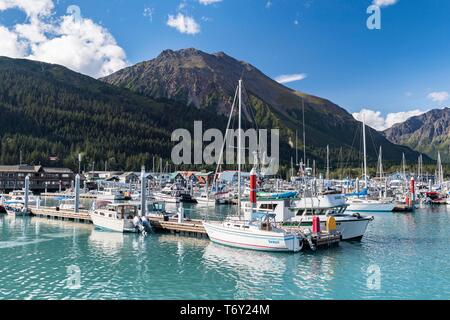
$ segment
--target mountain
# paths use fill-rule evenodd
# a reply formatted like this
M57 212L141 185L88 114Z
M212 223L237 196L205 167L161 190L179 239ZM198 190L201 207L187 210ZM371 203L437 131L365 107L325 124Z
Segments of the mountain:
M191 48L177 51L165 50L157 58L128 67L100 80L110 84L125 88L154 99L165 98L205 111L210 111L220 114L229 114L238 81L242 76L244 82L246 97L244 103L247 111L245 115L248 121L255 120L259 128L280 128L282 136L291 146L295 146L296 130L298 134L298 148L302 151L302 113L301 100L304 99L305 109L305 124L307 153L309 158L315 159L322 163L326 153L326 145L330 145L331 155L335 162L339 161L344 165L359 167L361 162L361 123L355 120L347 111L328 100L296 91L278 83L247 62L237 60L222 52L210 54ZM397 164L401 161L403 152L409 160L417 159L418 154L409 148L395 145L389 141L380 133L368 127L368 161L376 162L378 149L381 144L385 161ZM291 149L284 156L288 158L295 156L295 151Z
M435 109L418 116L411 117L404 122L396 125L384 131L384 134L391 142L407 146L417 151L425 154L436 160L437 158L437 153L440 149L442 159L447 162L450 161L449 149L450 147L450 108L446 108L442 109Z
M157 101L105 83L60 66L33 61L0 57L0 164L17 164L22 150L23 161L29 164L62 165L78 169L78 152L85 153L83 162L90 170L94 161L102 170L106 160L110 169L138 170L144 162L148 167L152 165L152 157L157 155L170 160L171 150L170 146L171 134L174 129L191 126L194 120L203 117L207 126L220 125L225 126L227 118L169 101ZM61 159L55 162L49 161L50 157ZM176 114L183 114L183 117L175 117Z

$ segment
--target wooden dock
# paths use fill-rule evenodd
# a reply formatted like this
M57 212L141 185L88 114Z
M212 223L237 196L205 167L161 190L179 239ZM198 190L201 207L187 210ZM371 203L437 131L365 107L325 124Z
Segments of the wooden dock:
M160 232L169 232L173 234L178 234L188 236L203 237L207 237L207 233L202 224L202 220L187 220L180 224L177 219L170 219L166 221L163 217L155 217L149 216L148 219L154 229ZM31 207L31 215L43 218L52 219L75 222L93 223L88 211L80 210L79 214L73 211L63 210L56 210L56 208L42 207L39 208Z
M155 216L149 215L147 218L156 232L167 232L173 234L201 238L208 238L208 236L201 220L193 219L194 220L188 219L180 223L177 219L153 215ZM79 223L85 223L92 224L92 221L88 211L81 210L77 214L73 211L63 210L57 210L56 208L42 207L39 208L31 207L31 215L33 216L55 220L67 221ZM294 232L298 232L305 235L304 244L311 249L315 251L317 249L330 247L339 244L341 237L340 233L336 232L331 233L323 232L312 234L300 228L286 227L284 229Z
M53 219L76 222L92 223L91 217L87 211L80 210L79 214L73 211L63 210L56 210L56 208L48 208L39 207L41 208L30 207L32 216L36 216L44 218Z
M63 197L72 198L76 196L74 194L60 193L43 193L39 196L46 198L54 198ZM94 194L90 194L86 193L88 194L80 194L80 199L96 199L97 197L98 196Z

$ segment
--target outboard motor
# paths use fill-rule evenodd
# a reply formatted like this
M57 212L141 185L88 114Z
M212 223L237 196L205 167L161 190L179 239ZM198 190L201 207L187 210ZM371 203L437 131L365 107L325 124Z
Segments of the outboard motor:
M143 216L141 219L142 224L146 232L151 232L152 230L151 224L150 223L147 218L148 217Z

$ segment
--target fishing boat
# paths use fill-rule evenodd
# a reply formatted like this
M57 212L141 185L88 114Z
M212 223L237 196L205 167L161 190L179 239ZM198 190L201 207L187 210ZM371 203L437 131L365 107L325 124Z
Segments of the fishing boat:
M31 213L29 209L25 209L25 202L21 200L10 200L4 202L4 208L6 212L9 215L16 216L20 215L21 216L31 215L29 214Z
M192 195L186 190L175 185L171 186L167 186L163 188L160 192L157 192L153 193L153 197L157 200L159 201L163 201L169 203L197 203L196 199L192 197Z
M126 233L136 233L145 231L151 228L148 220L144 217L140 217L137 205L125 204L114 204L110 203L103 206L100 205L98 208L90 212L91 218L95 227L105 230Z
M97 194L97 199L102 200L118 201L122 201L126 200L126 198L124 192L120 190L118 190L114 188L106 188L102 191L99 191Z
M360 240L364 235L368 225L374 217L364 216L357 213L351 214L346 213L347 204L343 195L337 193L333 194L328 193L314 196L300 197L302 198L288 200L264 198L257 198L256 210L260 212L269 212L275 214L275 221L285 226L289 226L312 227L313 216L319 217L322 229L325 229L327 220L330 216L334 217L336 221L337 230L341 235L342 240ZM243 201L244 217L248 218L251 213L251 205L249 201Z
M238 152L238 178L237 182L238 188L238 205L239 217L230 217L222 222L211 221L202 223L209 237L213 242L238 248L256 250L280 252L298 252L302 250L303 246L303 238L300 233L292 232L279 228L275 221L275 214L253 210L250 220L241 220L240 210L241 192L241 152ZM239 80L239 84L237 90L239 110L238 150L242 150L241 136L242 92L242 80ZM253 168L250 175L250 197L252 204L256 204L256 170ZM233 115L235 105L233 103L230 114L230 120Z
M15 190L11 191L8 195L8 197L10 200L21 201L25 201L25 193L26 195L25 189L21 189L23 190ZM34 203L37 201L36 197L30 189L28 192L28 202L30 203Z

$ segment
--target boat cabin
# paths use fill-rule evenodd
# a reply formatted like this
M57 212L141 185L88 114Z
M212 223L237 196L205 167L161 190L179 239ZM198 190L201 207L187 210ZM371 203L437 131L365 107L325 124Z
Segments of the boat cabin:
M96 211L97 215L104 216L108 218L115 218L119 220L131 220L136 216L138 216L138 210L137 206L128 204L109 204L104 207L97 210Z

